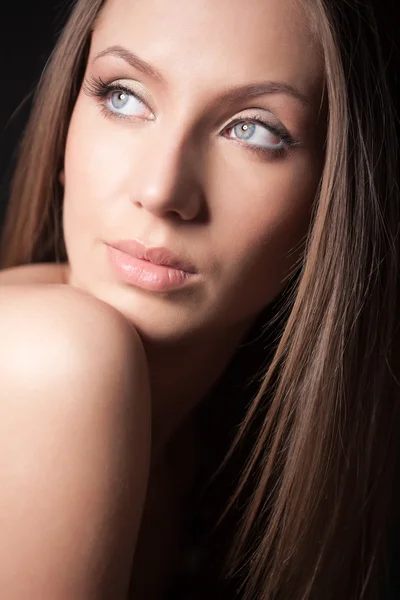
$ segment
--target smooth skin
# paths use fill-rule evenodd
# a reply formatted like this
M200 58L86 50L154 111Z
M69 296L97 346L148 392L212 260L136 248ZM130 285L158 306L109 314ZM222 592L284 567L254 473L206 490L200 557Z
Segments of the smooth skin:
M279 293L300 257L323 164L322 59L298 0L108 0L94 32L85 77L69 125L62 179L64 186L63 229L69 263L59 277L53 266L27 267L2 273L0 322L0 374L6 395L1 404L1 456L5 464L0 503L9 523L1 541L2 595L12 600L94 600L98 598L126 600L130 569L132 576L128 600L160 600L175 567L170 563L179 541L180 494L174 494L184 480L180 465L168 459L168 445L175 439L175 456L186 459L188 445L178 435L189 415L221 375L240 342L262 309ZM193 262L201 276L181 293L152 293L121 283L107 260L106 242L133 237L148 246L163 246ZM227 100L225 95L238 87L272 81L296 88L297 93L276 92ZM93 93L94 80L125 85L129 96L100 98ZM135 54L159 71L161 78L143 72L114 51L117 46ZM276 128L283 128L295 145L283 147ZM167 516L154 530L150 524L162 514ZM254 152L254 145L269 146L269 152ZM263 121L249 129L249 118ZM63 471L56 477L58 459Z
M11 600L36 600L47 598L56 600L127 599L134 552L146 494L150 455L150 395L146 359L139 336L122 315L110 306L89 295L65 285L26 284L23 280L57 281L57 273L53 270L24 268L2 272L0 302L0 370L1 392L0 415L1 528L0 545L0 596Z
M234 351L262 309L279 293L300 256L323 163L324 116L321 110L323 67L320 51L297 0L173 0L108 0L94 31L84 80L73 111L65 149L63 229L70 269L67 282L113 305L132 322L143 340L149 360L156 442L161 447L225 369ZM131 237L151 247L165 247L193 263L200 276L180 292L152 293L122 283L111 267L107 255L107 242ZM298 93L274 92L232 99L232 90L269 81L294 87ZM144 72L116 53L115 46L135 54L159 72L158 76ZM130 92L99 98L92 92L99 80L105 84L122 85ZM298 145L287 147L273 131L282 126ZM262 122L252 130L247 123L257 116ZM256 146L270 148L266 153L254 152Z

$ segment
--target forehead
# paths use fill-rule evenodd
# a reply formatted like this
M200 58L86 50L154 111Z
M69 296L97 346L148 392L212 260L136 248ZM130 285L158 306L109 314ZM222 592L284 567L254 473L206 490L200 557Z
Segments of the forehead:
M99 52L109 46L120 45L139 54L141 58L154 65L175 90L188 85L195 88L203 83L217 89L226 86L261 81L266 79L283 81L296 87L313 101L319 97L322 77L322 55L305 13L301 6L302 0L107 0L94 32L91 54Z

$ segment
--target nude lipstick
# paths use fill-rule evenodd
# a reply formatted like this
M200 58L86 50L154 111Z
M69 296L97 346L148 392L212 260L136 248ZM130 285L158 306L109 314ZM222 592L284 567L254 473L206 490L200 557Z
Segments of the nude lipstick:
M149 291L162 292L180 288L186 285L198 275L194 266L187 260L177 256L173 252L166 248L155 247L151 248L136 240L120 240L106 243L109 260L114 271L123 282Z

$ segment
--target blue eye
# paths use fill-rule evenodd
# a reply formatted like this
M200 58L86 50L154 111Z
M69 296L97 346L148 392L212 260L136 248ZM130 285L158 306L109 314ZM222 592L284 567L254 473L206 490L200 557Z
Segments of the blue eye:
M276 149L281 148L284 144L283 135L278 132L274 132L269 126L257 120L242 120L232 123L229 128L230 132L235 134L235 138L245 142L249 142L253 145L264 148Z
M243 146L252 151L265 155L281 156L293 147L301 145L301 142L294 140L283 126L267 124L264 120L264 116L256 115L250 118L237 118L224 129L225 133L231 138L244 143ZM88 95L99 99L99 104L103 113L107 117L126 118L138 116L143 119L150 120L154 118L146 103L128 87L121 83L116 82L108 84L94 77L84 81L83 88Z
M113 92L111 96L111 103L114 107L116 110L123 108L128 103L129 97L125 92Z
M123 89L110 90L107 100L107 108L112 112L128 116L140 115L145 107L145 105L143 101L130 91Z

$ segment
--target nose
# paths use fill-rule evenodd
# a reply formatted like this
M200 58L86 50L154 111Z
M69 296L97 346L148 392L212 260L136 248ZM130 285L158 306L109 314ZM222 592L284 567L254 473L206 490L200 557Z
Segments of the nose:
M202 212L204 204L203 190L200 173L201 169L199 154L189 140L175 140L171 141L171 134L162 136L154 131L146 136L146 141L140 152L140 159L135 170L131 191L131 200L136 207L146 210L158 216L174 216L186 221L198 219Z

